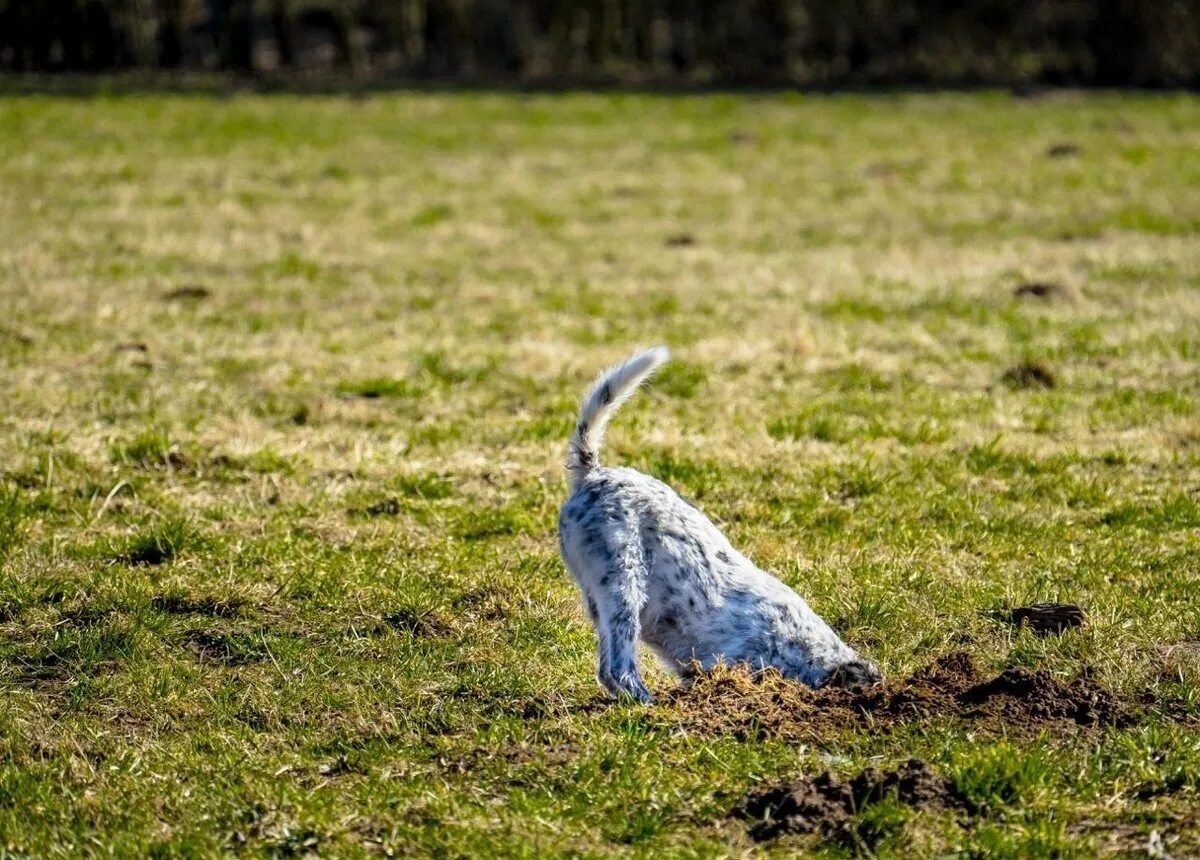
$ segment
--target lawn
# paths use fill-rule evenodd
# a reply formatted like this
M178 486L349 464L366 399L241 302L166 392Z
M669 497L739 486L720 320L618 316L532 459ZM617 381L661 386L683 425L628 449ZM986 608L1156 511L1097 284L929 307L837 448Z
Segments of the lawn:
M1200 853L1200 98L1167 94L687 95L377 93L340 95L2 95L0 103L0 856L734 855L1063 856L1142 851ZM1092 684L1121 719L987 717L943 707L877 720L849 706L843 719L756 718L812 706L804 693L732 677L681 696L662 669L647 672L657 704L607 703L593 679L593 636L554 541L565 443L582 390L601 367L660 341L673 347L674 361L616 417L602 457L662 477L703 508L749 556L796 588L897 683L948 655L969 655L981 678L1027 669L1048 684ZM891 795L860 803L841 827L771 837L731 814L748 791L829 771L840 780L913 758L947 780L972 810L916 808ZM1046 637L1003 620L1011 607L1048 599L1080 604L1084 625Z

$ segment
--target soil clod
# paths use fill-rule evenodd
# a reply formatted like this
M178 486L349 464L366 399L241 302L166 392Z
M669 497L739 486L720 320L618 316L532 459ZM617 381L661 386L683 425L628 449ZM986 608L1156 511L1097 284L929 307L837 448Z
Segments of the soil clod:
M919 809L954 809L971 816L977 812L974 804L959 791L952 781L933 770L925 761L913 758L890 771L868 768L849 780L844 780L828 772L810 778L751 791L730 814L734 817L754 822L748 831L753 838L761 842L788 833L815 833L842 841L852 841L851 818L867 806L888 799Z
M1057 383L1056 375L1050 367L1043 362L1027 361L1013 366L1004 372L1001 379L1004 384L1011 388L1020 389L1050 389L1055 387Z
M1013 295L1017 298L1033 298L1046 300L1070 298L1071 294L1070 290L1061 284L1052 282L1030 281L1021 284L1014 288Z
M687 247L694 246L697 242L696 237L689 233L680 233L668 237L665 241L666 247Z
M1057 142L1047 147L1046 152L1047 156L1053 158L1060 158L1078 155L1081 151L1080 145L1070 142Z
M198 284L186 284L170 290L164 294L163 298L168 301L185 301L189 300L196 301L202 300L207 298L212 294L208 288Z
M1039 635L1060 635L1067 630L1082 626L1086 615L1077 604L1063 603L1036 603L1025 606L1016 607L1007 613L1007 620L1015 626L1027 626Z

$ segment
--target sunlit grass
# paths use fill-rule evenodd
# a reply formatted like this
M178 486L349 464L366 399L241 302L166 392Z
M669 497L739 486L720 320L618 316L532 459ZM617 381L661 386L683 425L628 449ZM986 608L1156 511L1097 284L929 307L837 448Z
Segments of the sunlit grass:
M1200 548L1200 101L1190 96L1057 94L1027 100L983 95L805 96L461 95L6 97L0 106L0 686L0 851L33 856L357 855L748 854L758 849L728 812L750 785L831 768L843 773L920 756L934 764L986 811L971 825L889 804L861 811L855 831L881 855L1055 856L1143 850L1155 830L1176 856L1199 851L1200 594L1194 565ZM603 456L657 474L704 508L749 555L788 581L895 676L964 648L983 666L1032 665L1071 675L1084 667L1147 715L1130 728L999 738L942 722L882 732L852 729L802 745L679 734L632 705L595 706L591 634L554 544L565 441L581 390L602 366L659 341L673 346L675 361L617 417ZM997 609L1039 600L1078 601L1088 614L1084 628L1045 640L997 622ZM762 850L843 854L854 847L798 836ZM1015 291L1031 281L1056 285L1043 296Z

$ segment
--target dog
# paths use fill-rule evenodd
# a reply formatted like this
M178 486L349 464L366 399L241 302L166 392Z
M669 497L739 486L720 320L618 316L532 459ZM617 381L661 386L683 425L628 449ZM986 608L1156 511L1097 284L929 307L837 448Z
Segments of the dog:
M867 686L881 679L877 666L850 647L793 590L743 556L702 512L660 481L631 468L601 466L598 455L607 423L616 409L670 356L662 346L638 353L602 373L589 390L568 445L567 460L571 494L560 510L557 535L563 560L579 587L598 638L596 678L610 694L646 703L654 699L638 671L636 645L640 637L683 679L721 663L748 664L755 672L771 668L810 686Z

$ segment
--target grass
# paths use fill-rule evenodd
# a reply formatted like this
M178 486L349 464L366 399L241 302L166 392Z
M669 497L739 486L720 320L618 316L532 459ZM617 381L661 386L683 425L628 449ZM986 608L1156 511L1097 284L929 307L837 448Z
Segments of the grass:
M702 96L459 94L11 97L0 99L0 386L0 852L10 856L719 855L874 852L881 855L1066 856L1141 851L1155 839L1177 856L1200 851L1200 600L1195 564L1200 545L1200 101L1191 96L1062 93L1031 99L981 95ZM720 522L737 545L793 585L894 676L963 648L984 665L1046 667L1066 678L1088 665L1121 698L1157 702L1131 727L991 736L946 719L880 732L851 727L798 744L678 731L654 709L597 703L590 631L554 545L564 443L581 390L601 366L657 341L673 345L676 362L616 419L604 456L666 478ZM842 775L915 757L929 761L986 810L973 824L888 803L861 812L855 844L799 835L757 847L727 813L750 786L831 768ZM1083 628L1045 640L995 621L995 609L1037 600L1075 600L1089 615ZM1060 285L1046 297L1013 295L1026 281ZM1077 154L1046 155L1065 140Z

